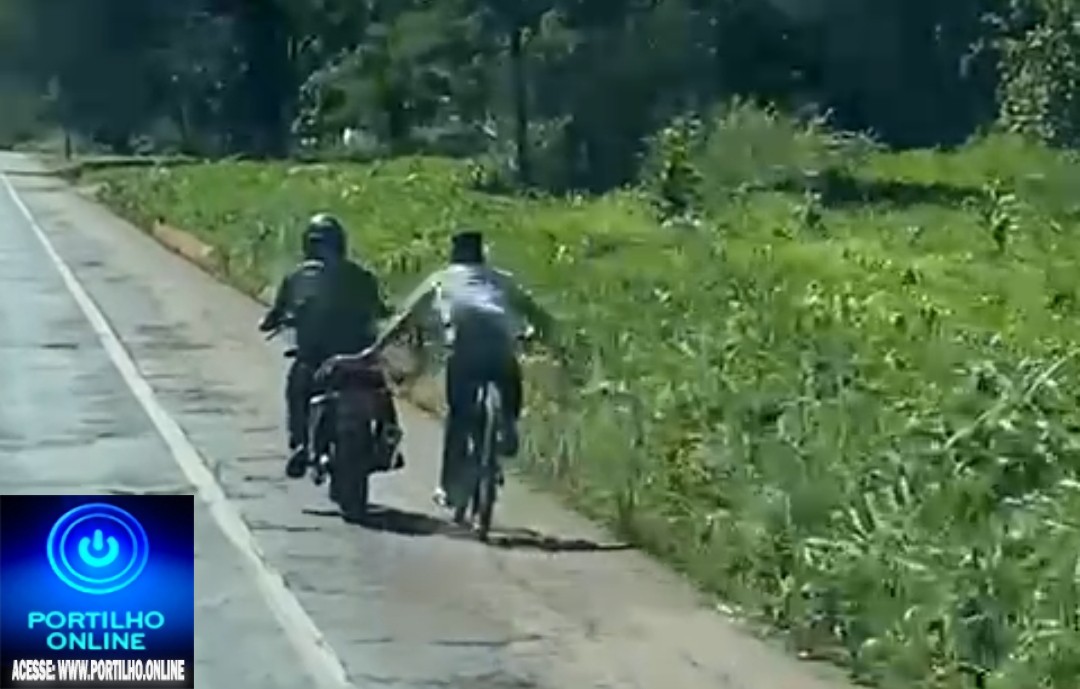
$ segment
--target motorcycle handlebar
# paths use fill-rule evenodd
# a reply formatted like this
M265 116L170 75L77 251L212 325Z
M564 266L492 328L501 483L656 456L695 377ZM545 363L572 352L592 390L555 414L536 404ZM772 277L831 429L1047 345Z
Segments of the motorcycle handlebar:
M269 341L275 338L285 330L291 327L291 319L278 325L266 332L264 340ZM297 355L297 347L291 347L284 352L284 356L287 358L295 358Z
M266 331L266 339L269 340L275 337L285 330L295 327L293 317L288 317L274 324L273 327Z

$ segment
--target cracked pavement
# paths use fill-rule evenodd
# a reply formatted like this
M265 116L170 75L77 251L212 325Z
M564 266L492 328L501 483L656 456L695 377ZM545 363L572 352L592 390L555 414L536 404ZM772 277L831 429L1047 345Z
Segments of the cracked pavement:
M279 345L266 344L254 328L262 307L168 252L144 234L82 196L27 157L0 153L0 172L7 177L56 250L108 321L165 411L178 423L252 533L264 557L327 640L355 687L474 689L623 689L674 686L684 689L837 689L851 686L834 670L800 662L710 609L686 583L646 557L613 543L610 536L549 498L510 480L497 508L495 537L504 547L485 546L455 531L429 501L440 441L438 422L399 401L405 431L406 471L373 479L372 499L379 505L370 525L360 527L343 524L321 490L304 481L287 481L282 472L284 359ZM192 493L193 487L111 359L12 197L0 186L0 376L7 399L0 407L0 493ZM253 572L204 504L196 502L196 673L198 686L210 689L283 689L315 686L298 657L294 634L288 634L253 581Z

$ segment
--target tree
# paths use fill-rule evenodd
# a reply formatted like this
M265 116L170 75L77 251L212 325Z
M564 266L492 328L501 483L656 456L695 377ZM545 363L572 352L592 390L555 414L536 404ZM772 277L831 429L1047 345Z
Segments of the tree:
M525 186L531 184L533 178L529 142L529 86L527 45L529 37L536 32L542 17L553 7L549 0L474 0L471 9L483 28L483 32L495 45L505 49L510 76L513 129L517 171L520 183Z

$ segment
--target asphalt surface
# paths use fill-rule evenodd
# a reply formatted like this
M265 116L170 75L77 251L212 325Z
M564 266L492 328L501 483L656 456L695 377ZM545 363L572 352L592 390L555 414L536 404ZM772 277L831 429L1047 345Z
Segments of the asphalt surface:
M683 581L544 496L511 481L497 508L495 537L503 547L485 546L451 528L430 501L440 440L438 422L402 403L407 470L376 479L372 494L379 510L369 526L344 525L319 488L282 477L284 359L254 331L262 307L209 277L58 180L44 175L34 160L0 153L0 220L0 379L5 399L0 408L0 493L198 493L196 527L196 674L198 686L210 689L265 689L325 686L467 689L656 689L837 689L850 686L829 669L805 664L755 638L705 604ZM79 304L82 289L93 305Z

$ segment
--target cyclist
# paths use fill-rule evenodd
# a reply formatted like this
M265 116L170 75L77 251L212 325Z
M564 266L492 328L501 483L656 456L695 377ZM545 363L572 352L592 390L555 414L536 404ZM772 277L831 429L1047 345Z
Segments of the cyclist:
M505 417L500 424L499 449L504 456L516 456L519 443L517 426L522 410L522 379L517 344L526 321L532 325L540 338L552 343L554 321L508 273L489 266L486 261L483 237L480 232L466 230L454 235L451 242L449 265L429 275L407 299L399 314L368 349L356 355L334 357L323 370L327 374L334 365L365 360L378 353L418 314L433 307L440 319L450 353L447 359L445 385L448 406L440 480L433 499L443 507L455 507L468 500L467 492L456 484L467 440L467 428L463 422L468 419L477 386L492 382L499 388Z
M377 279L371 272L347 258L347 238L341 223L332 215L321 213L311 217L303 234L304 261L281 282L272 306L258 327L264 333L289 325L296 330L296 355L287 375L286 396L290 455L286 465L286 474L293 479L304 476L308 461L309 399L317 391L313 375L323 363L333 355L356 351L374 342L378 320L392 313L382 299ZM387 386L383 391L380 407L384 438L400 437L392 396ZM403 465L403 458L397 455L393 464ZM390 454L397 450L395 446L386 448Z

